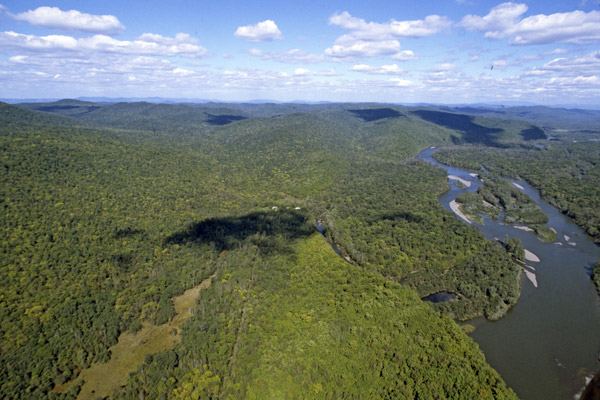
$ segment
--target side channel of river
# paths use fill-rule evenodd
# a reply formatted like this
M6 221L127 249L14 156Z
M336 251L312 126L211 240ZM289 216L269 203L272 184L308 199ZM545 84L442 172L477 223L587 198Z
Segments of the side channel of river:
M600 369L600 300L588 273L600 256L600 248L577 226L565 216L540 198L539 193L524 181L514 181L530 196L549 217L548 226L557 230L558 238L555 243L546 243L539 240L533 232L527 232L485 217L484 225L474 224L488 239L502 238L506 235L520 238L524 247L539 257L540 262L528 262L532 280L522 274L522 292L518 304L510 310L506 316L494 323L481 318L469 322L477 328L472 336L482 349L488 362L498 371L509 386L524 400L543 399L572 399L585 385L584 377ZM460 188L454 184L456 180L450 179L451 189L440 198L440 204L450 211L449 203L465 190L476 191L481 184L480 180L471 172L440 164L431 157L436 148L429 148L416 157L445 169L448 173L471 183L470 187Z

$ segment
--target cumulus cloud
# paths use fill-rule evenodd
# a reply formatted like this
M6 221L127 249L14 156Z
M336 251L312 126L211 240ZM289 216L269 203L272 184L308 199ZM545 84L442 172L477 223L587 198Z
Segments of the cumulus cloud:
M326 59L323 56L310 53L303 50L297 49L293 49L286 52L265 52L259 49L254 48L249 50L249 54L254 56L259 57L264 60L272 60L277 61L283 63L293 64L302 63L318 63L323 61Z
M64 11L56 7L50 7L45 6L17 14L9 14L13 19L27 22L32 25L69 32L74 32L93 33L109 35L114 35L122 32L126 28L119 22L118 18L112 15L94 15L85 13L75 10Z
M435 34L450 26L451 22L447 17L432 15L428 16L423 20L400 21L392 20L387 23L366 22L365 20L353 16L346 11L340 14L333 14L329 19L329 24L337 26L350 32L349 34L344 36L343 40L347 39L370 40L382 40L394 38L410 38L430 36Z
M233 35L238 38L253 42L271 41L277 39L282 39L282 34L273 20L266 20L254 25L239 26Z
M396 75L405 73L403 69L399 68L397 64L388 65L384 65L379 67L362 64L358 64L349 69L352 71L361 72L370 74L381 75Z
M435 15L428 16L423 20L401 21L392 20L386 23L367 22L363 19L355 17L346 12L333 14L329 19L329 24L339 27L349 32L337 38L333 46L324 50L328 56L338 59L352 59L384 55L390 56L399 61L417 59L416 55L411 51L400 51L399 38L415 38L434 35L452 24L448 18Z
M557 13L548 15L540 14L522 18L528 8L525 4L509 3L501 4L495 7L485 16L466 15L457 25L471 31L480 31L485 32L485 37L495 39L510 38L510 43L517 45L528 45L554 43L558 42L580 44L591 43L600 41L600 12L596 11L584 12L579 10L565 13Z
M133 41L121 41L105 35L96 35L84 38L75 38L70 36L60 35L37 36L17 33L10 31L0 33L0 49L7 49L19 51L38 52L45 52L60 57L66 52L84 53L88 54L97 53L109 53L139 55L184 56L195 57L200 57L207 54L207 49L197 44L196 40L187 34L179 33L173 38L147 33L142 35Z
M414 60L419 59L418 55L416 55L413 51L409 50L405 50L407 51L402 51L398 52L391 56L392 59L399 61L403 61Z

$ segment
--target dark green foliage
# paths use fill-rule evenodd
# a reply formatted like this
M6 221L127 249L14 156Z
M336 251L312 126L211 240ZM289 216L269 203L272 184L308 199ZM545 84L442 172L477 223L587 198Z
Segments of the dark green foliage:
M525 263L525 250L521 243L520 239L516 238L510 238L506 236L503 243L508 253L510 254L518 260Z
M478 230L464 223L438 205L438 198L448 188L446 172L422 162L392 163L354 163L349 174L338 182L330 191L325 201L331 207L321 212L327 233L338 245L343 254L367 269L378 270L384 275L415 288L421 297L444 290L459 294L456 300L443 305L444 310L456 318L465 319L483 315L495 297L487 293L488 288L495 287L503 303L514 305L519 296L519 269L501 247L484 239Z

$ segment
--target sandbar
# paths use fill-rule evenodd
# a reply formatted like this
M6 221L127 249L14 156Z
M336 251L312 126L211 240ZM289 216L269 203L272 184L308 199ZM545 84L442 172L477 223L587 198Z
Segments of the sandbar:
M570 237L566 235L564 235L564 237L565 241L569 242L570 241Z
M538 286L537 280L535 274L531 272L526 269L523 269L527 278L528 278L537 289Z
M514 225L513 227L517 229L523 230L525 231L532 232L533 230L533 229L527 226L519 225Z
M470 176L476 178L474 177L478 177L478 174L476 173L471 173L469 174Z
M513 182L513 184L512 182L513 186L517 188L517 189L524 190L524 187L518 184Z
M471 181L468 181L454 175L448 175L448 178L452 180L456 180L460 182L467 187L470 187L471 185Z
M467 223L471 224L471 222L466 215L461 212L460 209L460 205L454 200L452 200L449 204L450 207L453 212L462 219L466 221Z
M536 262L540 262L540 261L539 257L530 251L526 249L524 250L525 254L525 257L527 261Z

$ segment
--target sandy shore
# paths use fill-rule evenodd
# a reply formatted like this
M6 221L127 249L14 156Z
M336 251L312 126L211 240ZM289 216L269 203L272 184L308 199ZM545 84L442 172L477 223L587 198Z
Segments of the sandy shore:
M471 181L468 181L454 175L448 175L448 178L452 180L456 180L460 182L467 187L470 187L471 185Z
M460 207L458 203L454 200L449 203L449 205L450 207L453 212L462 219L466 221L467 223L471 224L471 222L466 215L465 215L460 211Z
M540 260L538 256L526 249L525 250L525 257L527 261L536 262L540 262Z
M513 182L514 183L512 183L514 187L520 190L524 190L524 187L518 184Z
M517 225L512 226L517 229L518 229L530 232L535 231L527 226Z

